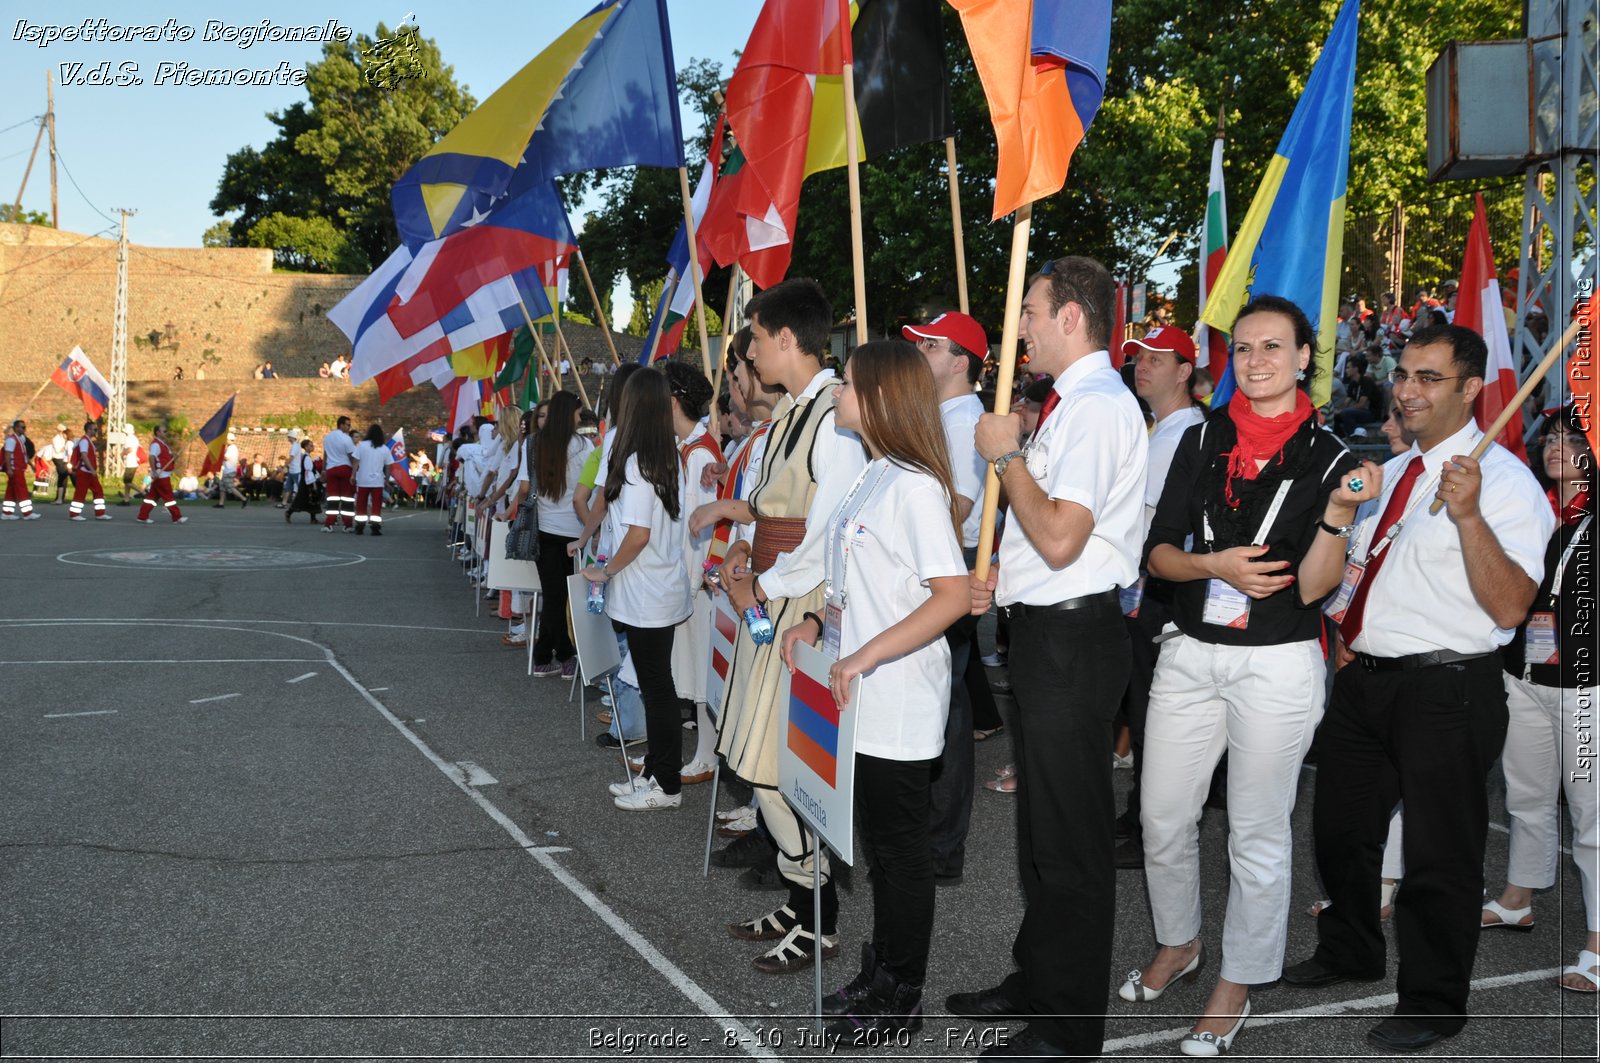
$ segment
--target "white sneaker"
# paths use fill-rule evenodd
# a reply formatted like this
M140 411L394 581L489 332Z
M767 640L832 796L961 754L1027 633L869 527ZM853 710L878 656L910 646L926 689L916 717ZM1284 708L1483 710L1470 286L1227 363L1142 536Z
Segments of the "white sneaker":
M655 783L652 779L641 774L630 774L629 780L625 782L608 784L608 790L615 797L625 796L638 790L647 789Z
M1134 762L1133 754L1131 753L1124 755L1112 754L1113 770L1132 770Z
M187 523L190 518L186 516L182 516L172 523L178 524Z
M69 520L75 522L85 522L88 518L80 515L69 516Z
M508 633L514 638L521 639L525 637L526 633L526 624L521 624L510 627Z
M606 707L613 707L613 701L611 695L607 693L602 693L599 700L601 704Z
M108 514L98 514L93 518L96 520L105 521L109 521L114 518Z
M682 802L682 794L666 794L652 778L647 786L637 789L631 793L615 796L612 801L617 808L628 811L645 811L670 809L679 807Z
M680 770L680 779L683 785L692 785L710 781L715 771L715 765L704 761L696 760L682 766Z

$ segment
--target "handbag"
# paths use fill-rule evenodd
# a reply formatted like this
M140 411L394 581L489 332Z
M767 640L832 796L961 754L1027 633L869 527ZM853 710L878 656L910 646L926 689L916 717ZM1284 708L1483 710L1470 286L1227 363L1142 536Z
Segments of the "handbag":
M531 484L527 497L519 506L508 532L505 543L505 560L535 562L539 561L539 544L537 486L536 481ZM532 469L536 457L535 440L530 439L524 453L525 467Z

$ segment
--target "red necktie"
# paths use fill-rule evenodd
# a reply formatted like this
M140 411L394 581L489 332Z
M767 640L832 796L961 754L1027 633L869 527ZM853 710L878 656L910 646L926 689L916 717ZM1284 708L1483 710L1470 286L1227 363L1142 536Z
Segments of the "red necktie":
M1049 416L1059 403L1061 397L1059 392L1052 389L1043 403L1041 410L1033 435L1036 437L1041 430Z
M1423 469L1423 461L1420 455L1411 459L1384 509L1369 548L1369 559L1362 578L1352 597L1341 625L1341 633L1347 648L1351 647L1361 631L1366 601L1371 587L1383 562L1391 553L1392 543L1374 557L1370 557L1370 551L1384 541L1389 531L1402 517L1415 484Z

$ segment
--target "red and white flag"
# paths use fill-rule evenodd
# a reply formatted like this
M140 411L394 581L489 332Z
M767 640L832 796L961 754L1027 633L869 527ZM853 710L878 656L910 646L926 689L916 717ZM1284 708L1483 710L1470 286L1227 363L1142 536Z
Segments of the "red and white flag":
M1482 336L1488 348L1484 386L1476 401L1475 414L1480 429L1487 429L1513 400L1519 385L1489 238L1483 197L1478 193L1461 276L1454 323L1471 329ZM1518 410L1509 420L1496 441L1526 464L1527 456L1523 441L1524 426Z
M1223 169L1224 135L1219 121L1219 129L1213 144L1207 202L1204 217L1199 275L1199 306L1203 309L1227 258L1227 219ZM1228 352L1226 335L1202 321L1196 328L1197 366L1202 367L1227 365ZM1220 373L1220 368L1210 369L1214 377Z

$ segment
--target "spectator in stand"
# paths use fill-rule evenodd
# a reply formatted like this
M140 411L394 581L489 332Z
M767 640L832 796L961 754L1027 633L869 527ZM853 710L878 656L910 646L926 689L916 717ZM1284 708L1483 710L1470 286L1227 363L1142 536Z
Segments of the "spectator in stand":
M175 368L171 379L174 381L181 381L185 380L183 367L180 365Z
M1362 359L1354 358L1346 360L1344 381L1348 404L1335 414L1333 426L1336 433L1341 436L1349 436L1356 428L1381 421L1384 413L1384 395L1377 383L1366 376L1367 365Z
M322 362L318 371L318 376L323 379L328 379L332 378L333 374L331 366L329 362Z
M1503 756L1510 831L1510 851L1506 884L1499 897L1483 905L1482 929L1533 930L1533 894L1555 885L1560 854L1560 797L1564 794L1573 829L1572 857L1580 875L1588 936L1575 964L1566 967L1558 981L1564 990L1587 994L1600 993L1600 799L1591 753L1583 742L1583 714L1600 696L1589 655L1595 645L1590 622L1594 600L1592 585L1575 574L1594 571L1596 496L1593 485L1594 456L1583 431L1585 419L1570 405L1549 421L1540 462L1558 524L1545 550L1545 573L1529 612L1504 653L1509 722Z
M263 364L261 379L275 379L277 375L272 362L269 360Z
M259 362L253 371L253 379L260 380L264 378L264 364Z
M330 374L333 379L347 379L348 375L348 361L341 353L330 365Z

